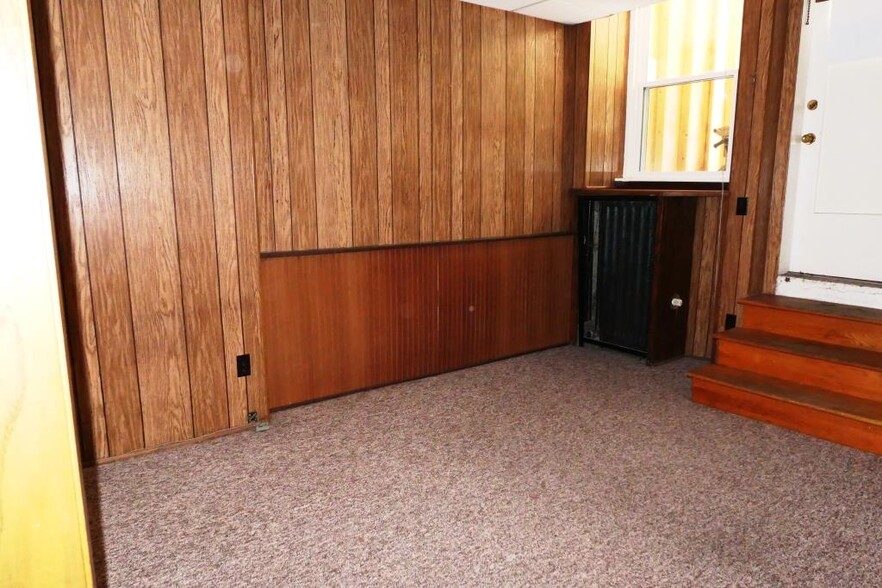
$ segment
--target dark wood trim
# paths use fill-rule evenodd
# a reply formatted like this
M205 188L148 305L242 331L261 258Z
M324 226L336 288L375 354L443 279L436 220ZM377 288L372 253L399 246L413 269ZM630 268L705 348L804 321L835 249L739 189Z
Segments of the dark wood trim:
M261 258L266 259L285 257L295 257L341 253L349 253L401 249L412 249L443 246L458 246L477 243L485 243L507 241L517 241L555 237L575 237L575 232L565 231L556 232L540 233L529 235L507 236L444 241L421 242L342 248L314 249L271 252L261 253Z

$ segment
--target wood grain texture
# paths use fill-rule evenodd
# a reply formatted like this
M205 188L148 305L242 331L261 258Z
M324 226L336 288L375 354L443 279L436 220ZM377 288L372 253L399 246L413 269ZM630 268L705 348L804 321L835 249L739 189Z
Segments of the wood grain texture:
M463 213L463 237L467 239L480 237L482 228L481 213L482 195L482 57L482 9L476 5L464 4L462 8L463 42Z
M795 57L798 53L802 3L796 0L779 3L761 0L746 0L744 9L736 119L732 137L733 146L730 188L722 200L706 200L697 209L692 274L693 294L687 347L697 356L709 357L712 349L711 336L722 328L727 313L737 313L735 301L740 297L772 288L777 272L789 136L792 114ZM580 84L588 84L588 95L584 98L588 123L583 156L579 132L574 139L574 182L582 181L582 185L606 185L620 174L624 147L624 104L629 27L627 14L593 21L590 26L588 80L580 80L578 65L576 75L576 121L582 116ZM745 194L751 197L748 217L735 216L736 198ZM587 41L577 35L577 47ZM577 49L576 62L584 49Z
M250 32L248 26L248 11L247 0L228 0L224 5L224 38L228 60L242 67L230 71L227 79L235 198L236 232L239 261L242 325L244 348L250 353L253 368L251 377L247 381L247 412L257 412L260 417L267 414L264 385L262 332L260 322L259 257L259 242L255 185L254 140L253 120L251 114L254 102L248 67L249 63ZM243 416L231 414L231 423L235 420L237 424Z
M813 386L841 394L876 402L882 402L882 353L860 349L853 349L770 335L764 332L736 329L717 334L717 347L715 363L721 366L739 369L805 386Z
M515 354L566 343L570 337L569 305L573 247L572 235L514 239L295 255L264 258L262 266L263 309L269 353L267 361L271 408L275 408L464 367Z
M523 227L525 176L525 165L526 103L525 88L526 53L525 44L526 38L525 17L515 14L510 14L506 16L507 38L506 67L506 88L505 189L505 235L517 235L522 233Z
M378 205L378 233L377 244L389 244L393 242L392 172L391 105L390 40L388 0L374 0L375 65L376 70L377 142L377 174L378 184L377 197Z
M737 314L736 301L741 297L773 289L778 267L783 207L795 85L795 58L799 50L803 4L795 0L774 3L761 0L746 0L745 5L736 118L732 138L733 142L731 184L731 196L723 206L719 269L712 329L721 329L728 313ZM736 197L750 196L747 218L735 215Z
M252 117L254 140L255 180L256 199L258 210L266 210L268 214L258 214L258 238L260 250L264 250L275 246L275 234L272 151L270 134L268 84L264 0L247 0L249 43L249 61L253 102Z
M35 34L49 41L36 46L42 92L44 127L48 137L46 143L51 185L56 196L53 203L60 262L59 266L63 288L66 321L70 346L72 374L80 429L87 432L83 437L84 459L91 461L109 455L96 327L84 223L68 76L68 69L60 0L32 4Z
M132 314L144 426L145 446L151 447L192 437L193 429L188 361L186 346L170 153L158 5L145 1L103 6L107 36L107 51L121 203L129 274ZM152 165L143 165L146 158Z
M102 369L102 387L109 451L111 455L132 451L144 447L144 436L140 408L138 376L135 355L127 263L119 195L116 156L108 79L103 17L100 4L64 0L62 6L68 63L71 108L77 136L89 136L89 141L75 140L85 239L89 259L102 261L90 264L90 284L94 305L97 346L96 353Z
M451 4L450 23L451 34L450 43L451 67L451 178L451 238L457 240L463 238L463 147L464 125L463 96L463 28L462 3L455 2Z
M191 32L201 30L201 18L198 0L180 1L163 0L160 5L172 165L175 193L184 197L175 198L182 290L192 401L199 408L193 411L193 435L200 436L229 427L217 257L211 178L211 161L208 131L201 36Z
M481 12L482 51L481 68L482 79L481 110L481 165L482 169L481 196L481 236L497 236L505 234L505 185L506 123L505 101L500 99L506 92L506 14L498 10L483 8Z
M85 455L99 461L244 425L250 412L266 414L258 262L259 252L451 240L508 234L523 235L567 226L564 177L569 164L569 69L565 27L449 0L138 0L119 7L110 1L36 0L40 47L55 197L68 310ZM252 377L236 377L236 356L248 353L252 359Z
M524 207L521 233L526 234L532 233L533 228L534 193L535 181L535 171L536 85L537 81L536 72L537 63L536 58L536 21L528 18L525 22L525 57L524 96L525 102L524 167Z
M732 413L751 418L859 449L876 453L882 455L882 427L807 406L752 392L739 387L709 380L694 378L692 398L695 402Z
M582 185L609 185L615 178L620 177L623 169L625 107L627 91L627 72L629 41L629 14L623 13L594 21L579 34L577 59L580 64L584 62L586 50L588 68L587 79L576 79L579 88L587 84L587 93L585 105L577 104L580 113L587 109L587 136L585 140L585 154L581 152L580 139L576 140L576 158L574 164L578 171L574 177L582 181Z
M556 167L554 159L555 105L555 68L547 65L555 63L555 25L546 21L536 21L536 100L534 116L534 144L533 223L532 230L536 232L552 231L554 207L553 203L555 171Z
M351 170L348 70L346 30L346 0L310 0L309 9L314 105L314 116L317 226L319 248L345 247L352 245Z
M432 11L431 0L417 0L417 35L418 95L419 175L419 211L420 241L431 241L434 227L433 171L432 166L433 137L432 104Z
M221 310L224 334L224 349L228 404L228 416L231 427L244 424L247 411L247 386L245 380L237 377L235 366L236 358L244 349L240 287L236 213L233 178L227 74L222 6L220 0L201 0L202 29L208 123L214 198L214 215L218 254L218 269Z
M417 5L415 0L390 0L389 5L389 26L391 86L392 138L392 200L393 242L398 243L414 242L420 239L421 221L419 161L420 157L418 71Z
M293 241L295 249L308 249L318 247L317 225L315 159L313 120L313 90L309 4L309 0L283 0L282 11L285 57L285 71L288 103L287 107L288 125L289 163L291 175Z
M378 166L377 115L374 22L374 0L355 0L346 2L347 15L350 127L351 131L352 219L353 245L377 244L379 240L378 191Z
M282 0L266 0L264 13L266 42L270 138L272 161L272 173L273 201L271 209L261 209L261 215L264 219L272 218L274 230L274 243L272 248L276 250L293 250L293 235L288 133L286 58L282 6Z
M743 310L743 323L745 328L759 330L768 333L845 347L870 350L882 353L882 311L857 307L850 307L814 301L770 295L761 295L741 300L740 304Z
M452 212L452 163L451 148L452 132L451 109L452 105L451 44L451 2L447 0L431 0L432 48L431 63L432 83L431 87L432 105L432 176L433 226L432 239L436 241L446 241L452 238L451 222Z

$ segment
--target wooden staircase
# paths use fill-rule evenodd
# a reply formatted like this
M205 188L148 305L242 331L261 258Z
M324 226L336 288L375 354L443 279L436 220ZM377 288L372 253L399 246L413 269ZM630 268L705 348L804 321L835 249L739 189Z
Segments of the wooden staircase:
M714 364L693 370L690 375L693 381L693 401L863 450L882 454L882 311L772 295L759 295L741 301L744 311L742 327L716 335L716 352Z

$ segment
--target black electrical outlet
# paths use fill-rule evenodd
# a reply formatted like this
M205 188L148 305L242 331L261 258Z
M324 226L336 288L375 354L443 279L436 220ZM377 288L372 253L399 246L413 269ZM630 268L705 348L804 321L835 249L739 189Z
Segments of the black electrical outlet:
M736 201L736 216L746 216L748 213L748 197L739 197Z
M236 360L237 376L240 377L247 377L251 375L251 363L249 354L246 354L237 356Z
M737 316L734 314L727 314L725 318L725 330L730 330L736 328L737 324Z

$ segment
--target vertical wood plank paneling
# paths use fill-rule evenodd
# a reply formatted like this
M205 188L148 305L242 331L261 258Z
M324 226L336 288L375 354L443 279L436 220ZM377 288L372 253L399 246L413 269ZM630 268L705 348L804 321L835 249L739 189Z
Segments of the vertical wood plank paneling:
M482 117L481 132L481 160L482 172L481 195L481 237L501 236L505 231L505 159L506 155L505 132L505 100L499 98L505 96L506 82L506 30L505 13L494 9L482 8L482 52L481 69L482 75L481 108Z
M119 455L143 448L144 444L127 266L121 211L106 56L106 45L101 4L64 0L62 6L70 79L71 108L75 133L90 140L76 140L76 150L86 247L90 262L90 284L94 305L97 344L102 373L102 386L109 451L109 455Z
M463 238L463 122L463 37L462 4L458 2L452 2L450 15L451 23L450 51L451 55L451 238L456 240Z
M452 3L448 0L431 0L431 19L432 41L431 69L432 77L431 91L432 111L432 165L433 223L432 241L446 241L451 239L452 197L451 184L452 180L451 139L452 128L451 117L452 96L451 13Z
M286 58L284 32L282 16L282 0L266 0L264 13L266 37L268 96L269 104L269 122L273 195L272 208L262 210L262 216L273 218L274 242L271 250L286 251L293 249L293 237L288 132L287 93L286 72L285 66Z
M587 164L587 177L588 185L604 185L604 171L606 164L605 142L606 122L607 83L608 77L607 71L608 63L610 31L612 16L604 19L593 21L591 25L591 49L589 83L589 130Z
M552 230L559 231L562 226L562 214L561 210L562 193L561 188L563 183L561 175L563 170L563 137L565 88L566 82L564 78L564 30L560 27L556 27L554 33L554 112L553 153L553 172L551 203L551 221Z
M319 248L347 247L352 245L352 193L348 71L346 31L346 0L310 0L309 10L313 84L317 223Z
M388 0L374 0L375 48L376 80L378 189L377 193L378 207L378 244L388 244L393 242L392 152L391 87L389 33L389 17Z
M591 23L576 26L575 67L573 74L575 78L574 131L573 154L574 164L572 183L573 187L583 187L587 185L585 164L587 152L588 128L589 123L588 116L589 83L590 63L590 47Z
M534 162L533 232L547 232L552 230L553 224L554 174L556 166L554 161L555 103L555 28L554 24L546 21L536 21L536 96L535 119Z
M611 180L621 176L624 166L625 120L627 96L627 78L629 54L630 18L630 13L622 13L617 16L618 26L616 42L617 62L617 68L613 91L614 113L615 120L613 126L615 139L613 143L614 164L612 168L613 172Z
M269 123L270 119L267 74L266 35L264 21L264 0L248 0L248 27L250 39L250 53L249 58L253 99L252 118L254 133L255 184L258 217L258 239L260 251L270 250L275 244L275 225L273 215L274 206L273 199L273 166ZM264 210L268 214L259 214Z
M615 92L619 62L619 51L618 53L620 15L608 16L607 31L607 42L606 57L607 61L605 69L606 81L600 80L605 90L603 94L603 122L604 126L602 134L603 138L601 148L603 154L602 171L602 185L612 185L616 155L616 128L615 113L617 109Z
M562 100L562 122L560 174L559 190L557 195L559 216L559 229L565 231L575 231L575 211L576 207L570 196L570 190L573 186L574 149L576 120L576 75L575 68L577 45L577 29L570 27L562 31L563 51L560 75L562 76L563 95Z
M522 233L527 234L531 233L533 229L534 188L535 180L535 132L536 98L536 19L527 19L525 25L525 86L524 90L525 102L524 168L524 205Z
M505 178L505 234L516 235L521 233L523 229L525 174L524 176L525 138L526 125L525 120L526 97L525 92L525 17L515 14L508 14L506 18L507 33L506 70L506 134L505 145L506 149Z
M378 206L378 162L376 81L374 23L374 0L349 0L346 4L347 14L349 91L351 139L352 205L353 245L373 245L380 244Z
M120 194L125 229L134 329L146 447L152 447L193 437L193 425L176 228L175 205L171 173L168 119L163 71L158 5L148 1L104 5L109 75L117 152Z
M417 11L416 0L392 0L389 4L392 135L393 240L397 243L414 242L420 239L420 186L419 127Z
M252 374L246 383L248 411L263 415L267 414L264 389L263 355L260 319L259 276L259 248L255 185L254 138L252 113L254 106L249 65L250 43L247 0L228 0L224 5L224 37L227 54L227 62L240 66L231 68L227 80L229 103L230 132L232 151L236 223L240 278L242 324L244 348L252 359Z
M794 113L792 106L795 100L798 60L801 32L802 5L800 0L789 0L787 22L787 43L780 63L781 81L782 86L779 101L776 134L777 143L774 147L772 161L772 176L770 188L769 219L765 247L756 247L757 256L752 260L754 280L752 287L763 292L774 292L778 275L784 217L784 211L790 152L789 146Z
M434 223L433 219L434 205L433 197L432 142L432 22L431 0L417 0L417 29L418 47L417 51L418 67L418 92L419 114L418 126L419 138L419 197L420 241L432 241Z
M193 413L194 434L198 436L227 428L229 424L227 395L224 368L224 348L218 282L217 249L213 213L213 204L203 56L200 31L201 19L198 0L162 0L160 5L163 53L167 92L169 128L177 221L184 315L186 329Z
M308 249L318 247L317 224L315 162L313 119L313 87L310 42L310 20L308 0L283 0L282 11L286 73L287 103L289 158L294 249Z
M469 239L481 236L482 192L482 37L481 8L471 4L462 4L463 33L463 200L463 237Z
M67 59L60 0L47 0L32 5L35 36L43 35L47 42L36 46L42 92L44 125L47 135L46 145L51 184L55 197L56 236L59 248L59 260L70 345L72 370L81 437L83 441L83 459L88 462L108 457L109 453L102 388L102 378L97 338L84 220L69 84Z
M774 92L774 84L769 75L768 63L774 42L776 24L780 22L776 14L776 4L786 9L786 4L765 0L763 3L759 35L756 71L754 79L755 92L753 105L747 107L753 109L750 132L749 145L750 156L746 162L747 170L744 194L754 195L755 201L764 198L759 193L762 170L761 161L766 133L766 102L769 92ZM756 205L748 208L747 215L743 217L741 234L734 294L736 300L747 294L748 288L749 272L743 271L744 266L749 263L752 253L754 229L763 207ZM778 112L769 113L776 117Z
M53 183L66 186L56 205L72 261L63 271L75 288L68 294L72 332L85 356L74 372L82 392L83 424L95 446L88 454L98 461L145 447L158 445L245 424L249 410L265 414L262 330L259 320L258 252L515 235L567 226L562 207L568 148L567 44L563 26L448 0L138 0L126 4L45 0L47 7L61 3L64 34L46 34L50 84L46 115L61 135ZM418 357L417 371L428 369L432 341L409 341L393 354L401 366ZM476 323L475 345L494 340L495 315ZM252 354L252 377L236 378L235 358L242 353ZM413 275L415 289L433 287L434 279ZM487 275L472 293L483 307ZM70 86L69 115L63 121L64 96Z
M242 312L240 288L236 209L234 193L227 76L227 60L225 51L223 11L220 0L201 0L202 31L208 126L214 200L214 212L221 311L224 336L224 362L227 382L228 414L231 426L241 426L247 422L247 382L236 375L236 357L244 351Z

